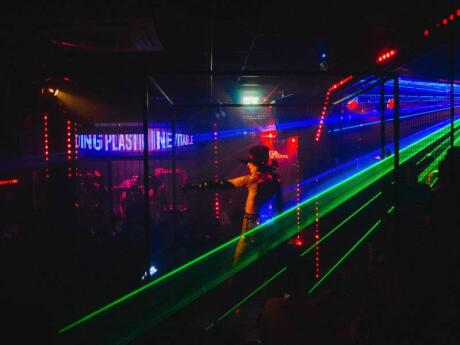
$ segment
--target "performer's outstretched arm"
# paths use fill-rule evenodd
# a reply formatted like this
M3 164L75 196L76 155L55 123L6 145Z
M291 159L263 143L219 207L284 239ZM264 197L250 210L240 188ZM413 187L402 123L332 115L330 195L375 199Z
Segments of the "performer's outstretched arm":
M207 190L226 190L240 188L247 187L251 179L250 175L246 175L226 180L214 181L207 181L199 183L193 184L189 183L182 186L182 191L195 190L200 190L198 191Z
M235 189L236 187L230 181L226 180L221 180L216 182L214 181L207 181L199 183L191 184L193 183L186 184L182 186L182 190L184 191L193 190L201 191L210 190L222 190Z

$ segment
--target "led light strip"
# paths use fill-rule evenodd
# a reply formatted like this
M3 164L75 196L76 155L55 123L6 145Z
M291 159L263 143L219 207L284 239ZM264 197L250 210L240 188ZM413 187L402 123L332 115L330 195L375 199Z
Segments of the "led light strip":
M15 178L13 179L0 180L0 186L10 185L14 185L19 183L19 179Z
M74 121L74 159L77 160L78 160L78 150L77 143L78 133L77 122Z
M49 119L48 117L48 113L45 112L43 115L43 120L44 140L44 158L47 163L49 160L49 128L48 123ZM50 178L48 164L45 169L45 177L46 179Z
M213 152L214 162L213 160L214 166L214 181L217 182L219 181L219 158L218 135L218 131L217 122L213 123ZM217 190L214 194L214 211L215 217L216 219L220 219L220 196Z
M329 106L329 100L331 92L342 86L351 80L353 78L352 74L344 79L335 84L334 84L327 90L323 104L319 125L316 132L315 136L315 140L317 143L320 139L322 131L322 129L328 106Z
M296 183L295 187L296 193L296 206L297 204L296 213L296 219L297 231L298 233L293 243L297 246L301 246L304 244L302 238L300 234L302 228L301 227L301 215L300 217L301 212L300 205L300 164L298 160L297 160L295 164L296 170Z
M319 220L319 204L317 200L315 203L315 278L318 279L320 278L320 263L319 246L320 241Z
M371 233L380 225L381 221L382 220L378 220L353 246L327 271L320 280L317 281L308 292L310 294L331 274L337 269L339 265L349 257L364 240L368 238Z
M66 123L66 146L67 156L67 160L70 161L72 160L72 143L71 139L72 133L72 127L71 120L67 120ZM72 177L72 167L69 165L67 168L67 175L68 177Z

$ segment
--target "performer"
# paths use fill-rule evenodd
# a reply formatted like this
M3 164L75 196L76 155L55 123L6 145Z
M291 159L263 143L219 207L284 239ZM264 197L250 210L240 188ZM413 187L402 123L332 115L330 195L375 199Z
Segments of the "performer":
M279 175L274 172L278 165L276 161L272 160L272 164L269 164L269 148L263 145L258 145L253 147L249 151L248 158L240 161L248 166L249 174L227 180L223 180L216 182L209 181L195 184L187 184L182 187L183 191L192 190L229 190L239 188L248 188L248 193L244 211L244 215L242 225L242 234L257 226L262 215L268 212L273 216L282 211L282 207L281 184ZM243 242L247 242L247 238L243 236L238 244L235 256L235 260L239 257L243 250Z

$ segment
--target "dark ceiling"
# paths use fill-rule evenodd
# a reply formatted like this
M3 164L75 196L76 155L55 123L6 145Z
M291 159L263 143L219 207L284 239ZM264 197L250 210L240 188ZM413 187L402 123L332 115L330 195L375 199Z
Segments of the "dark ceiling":
M28 93L35 95L45 79L51 75L69 75L76 80L98 75L104 78L126 80L147 70L208 70L227 71L282 70L319 72L322 52L328 54L326 59L328 72L339 77L365 69L384 48L407 47L427 26L456 8L452 1L425 1L415 4L403 1L368 2L331 0L313 1L248 0L244 1L226 0L157 0L105 1L93 2L39 1L24 5L13 3L0 14L1 71L3 80L2 90L4 111L13 111L17 107L6 103L21 99L21 105L28 103L23 96Z
M7 52L6 62L18 61L32 63L39 59L66 63L65 59L78 53L78 45L65 50L64 55L60 55L51 49L49 32L56 33L75 29L74 36L83 33L87 35L93 30L93 38L98 37L98 42L112 41L111 52L122 51L133 53L137 51L157 53L148 60L165 69L208 69L212 51L214 69L230 70L285 69L318 70L322 52L327 53L328 70L349 71L357 70L374 60L375 56L385 48L397 48L408 43L428 24L444 15L454 8L452 1L423 1L414 6L413 2L397 1L386 1L374 2L327 0L320 1L260 0L233 1L229 0L150 0L128 1L102 1L89 5L84 2L34 2L22 8L13 8L0 14L4 27L1 33L2 44ZM123 35L121 26L126 26L126 20L140 19L156 33L163 50L159 55L157 46L150 50L148 44L137 44L143 37L129 32L134 46L123 45L127 37ZM112 27L111 36L103 36L108 26ZM107 64L112 60L106 57Z

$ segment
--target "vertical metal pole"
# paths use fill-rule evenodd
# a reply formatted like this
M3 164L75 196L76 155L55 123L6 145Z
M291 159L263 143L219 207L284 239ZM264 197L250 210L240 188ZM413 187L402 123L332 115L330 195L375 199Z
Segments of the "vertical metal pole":
M450 42L450 73L451 77L450 84L450 145L453 150L455 140L454 135L454 118L455 114L454 99L454 91L455 69L455 44L454 35L451 27L449 38Z
M385 158L386 135L385 122L385 93L384 95L385 89L385 80L386 79L382 78L380 97L381 113L381 129L380 133L381 139L381 159Z
M394 173L395 195L395 216L396 222L398 222L399 206L399 194L400 172L400 158L399 154L400 142L400 114L399 91L399 78L397 74L394 80Z
M143 157L144 179L144 221L145 243L146 258L147 264L146 268L150 267L150 248L151 244L150 227L150 206L149 189L150 191L149 182L149 149L148 126L149 96L148 87L148 79L143 76L144 90L144 97L143 128L143 140L144 144Z
M339 125L339 160L341 161L344 159L343 154L343 120L344 108L343 110L344 105L342 103L341 107L341 111Z
M214 40L213 34L213 30L211 30L211 38L210 57L210 91L210 97L211 103L213 100L213 95L214 97L213 88L214 88L213 83L213 74L212 74L214 67L214 55L213 38Z
M172 158L171 162L172 176L172 210L174 219L173 223L175 223L175 216L177 204L177 196L176 183L177 179L176 166L176 114L174 106L172 106L172 127L171 129L173 141L172 139Z
M214 2L213 5L213 9L209 25L209 45L210 43L209 52L209 69L211 73L209 75L209 96L212 103L213 101L214 94L213 89L214 89L213 82L214 82L212 73L214 68L214 24L216 9L216 2Z

